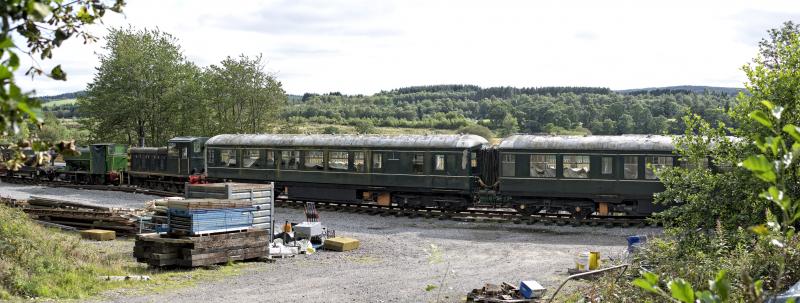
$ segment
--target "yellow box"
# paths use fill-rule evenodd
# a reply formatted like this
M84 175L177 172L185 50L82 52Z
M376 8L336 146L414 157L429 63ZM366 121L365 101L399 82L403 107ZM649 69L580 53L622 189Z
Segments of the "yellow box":
M86 230L80 231L81 238L95 240L99 241L114 240L116 236L115 231L107 230L93 229L89 229L91 230Z
M356 249L359 247L359 240L350 238L340 237L330 238L325 240L324 244L324 248L328 250L341 251L348 251Z

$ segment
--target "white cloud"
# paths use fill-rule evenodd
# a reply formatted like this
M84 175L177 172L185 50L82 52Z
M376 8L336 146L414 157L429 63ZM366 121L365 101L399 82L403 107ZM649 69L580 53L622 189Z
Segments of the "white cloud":
M130 1L123 16L110 14L102 26L94 26L91 31L102 37L113 26L157 27L176 36L189 59L200 65L215 64L226 56L263 54L269 71L275 73L289 93L319 92L370 93L404 86L450 83L476 84L483 86L547 86L562 85L605 86L614 89L685 84L727 86L740 86L745 79L739 68L755 55L758 41L767 31L787 20L800 21L800 3L785 1L763 1L748 3L737 1L605 1L575 0L551 2L541 1L336 1L248 1L238 2L202 1L144 1ZM91 79L103 41L87 46L78 41L71 41L56 51L53 62L60 62L68 73L69 81L23 80L23 85L44 95L81 90Z

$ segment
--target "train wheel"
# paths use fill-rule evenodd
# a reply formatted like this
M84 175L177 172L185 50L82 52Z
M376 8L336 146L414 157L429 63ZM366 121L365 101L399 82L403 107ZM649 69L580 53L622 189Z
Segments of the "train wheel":
M580 219L584 219L588 218L591 214L595 212L594 208L585 206L583 207L578 206L571 210L570 212L573 218Z

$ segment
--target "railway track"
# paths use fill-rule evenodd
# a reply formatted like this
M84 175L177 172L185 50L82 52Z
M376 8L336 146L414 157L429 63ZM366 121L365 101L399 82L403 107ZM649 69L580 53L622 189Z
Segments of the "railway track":
M447 211L439 209L406 209L397 206L341 202L315 202L317 208L322 209L385 216L434 218L442 220L449 220L469 222L511 222L517 224L535 224L540 223L546 225L601 226L610 228L617 227L631 227L636 226L641 227L653 225L646 217L630 216L590 216L585 219L572 218L569 214L544 214L522 215L513 210L471 209L463 211ZM275 199L276 206L296 208L302 209L306 201L291 200L284 197L279 197Z
M406 209L398 206L342 202L325 202L313 201L318 208L333 211L342 211L374 215L416 218L416 217L467 222L510 222L518 224L530 224L588 226L621 227L643 226L654 225L645 217L623 216L590 216L585 219L572 218L569 214L535 214L526 216L511 210L474 208L463 211L448 211L434 208L422 209ZM180 195L180 193L127 186L76 184L72 184L67 182L0 177L0 181L9 183L92 190L99 190L146 194L165 197ZM296 208L303 208L305 202L313 202L288 199L284 197L275 197L276 206Z
M56 181L40 180L16 178L10 178L5 176L0 178L1 182L16 184L24 184L68 188L94 190L117 191L121 192L145 194L159 196L173 196L180 195L180 193L142 188L122 185L101 185L79 184L74 184L64 181Z

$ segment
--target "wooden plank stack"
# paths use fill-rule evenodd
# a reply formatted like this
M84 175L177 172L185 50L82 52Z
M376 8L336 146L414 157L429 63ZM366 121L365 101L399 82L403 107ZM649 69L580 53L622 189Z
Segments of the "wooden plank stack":
M115 208L91 203L65 200L42 197L32 196L26 202L23 207L23 211L36 220L84 229L97 228L111 230L121 233L134 234L138 232L138 219L139 212L133 209Z
M175 238L165 235L153 234L141 234L137 236L134 248L134 256L138 262L145 263L155 267L168 266L193 267L205 266L235 261L255 259L268 256L269 235L266 230L251 229L246 231L188 237Z

